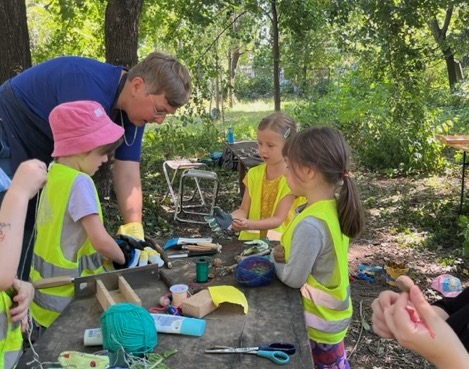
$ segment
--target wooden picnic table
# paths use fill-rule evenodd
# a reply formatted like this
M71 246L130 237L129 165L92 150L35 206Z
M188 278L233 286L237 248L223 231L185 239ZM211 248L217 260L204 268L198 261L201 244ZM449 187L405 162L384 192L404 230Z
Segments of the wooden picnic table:
M459 213L462 213L462 209L464 200L465 180L465 176L466 168L469 164L466 160L466 153L469 152L469 135L436 135L436 138L441 142L447 146L454 149L463 151L463 157L461 165L462 167L461 183L460 198Z
M185 283L195 292L210 285L233 285L244 293L249 305L248 313L244 314L240 305L225 303L220 305L218 309L206 316L206 330L202 337L158 333L158 343L154 352L161 353L169 349L178 349L177 353L164 361L170 369L228 368L239 369L256 367L256 369L273 368L278 366L269 360L255 355L231 354L205 354L204 350L215 345L239 347L246 346L256 346L273 342L290 342L295 344L297 350L285 368L306 369L314 369L310 346L305 325L301 298L299 290L289 288L275 278L269 285L258 287L243 287L237 283L233 274L213 278L206 284L195 283L196 272L195 261L197 257L172 259L173 269L163 268L166 279L173 283ZM86 329L99 327L102 309L95 296L74 299L62 314L34 345L41 362L55 362L61 352L69 350L92 353L101 350L101 346L85 347L83 343L83 334ZM134 289L145 308L156 307L161 296L168 292L168 286L160 279L148 278L146 283ZM212 257L220 257L225 265L231 265L235 263L234 257L242 250L242 243L238 241L222 242L223 247L222 252ZM18 369L31 369L27 364L33 359L32 349L28 349L19 362Z
M238 160L239 183L241 196L242 197L244 193L245 187L243 183L243 180L249 168L262 164L263 161L259 155L258 149L258 145L257 141L238 141L231 144L226 143L226 149L230 151Z

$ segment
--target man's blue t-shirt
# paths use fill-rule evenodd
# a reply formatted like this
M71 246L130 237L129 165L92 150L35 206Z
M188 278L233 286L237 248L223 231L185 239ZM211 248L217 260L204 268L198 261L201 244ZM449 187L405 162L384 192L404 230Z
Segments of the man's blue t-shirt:
M28 69L11 79L11 86L16 96L37 116L43 121L48 122L49 113L57 105L66 102L80 100L93 100L98 102L102 105L109 116L117 99L119 91L119 83L123 67L100 62L92 59L80 57L59 57L39 64ZM123 113L126 141L116 150L115 159L122 160L139 161L141 154L141 144L144 127L136 128ZM17 131L28 130L28 127L17 127L22 122L13 122ZM52 138L52 133L49 128L41 131ZM122 124L120 114L115 118L116 124ZM23 144L27 145L29 140L26 135ZM51 146L49 155L53 151Z

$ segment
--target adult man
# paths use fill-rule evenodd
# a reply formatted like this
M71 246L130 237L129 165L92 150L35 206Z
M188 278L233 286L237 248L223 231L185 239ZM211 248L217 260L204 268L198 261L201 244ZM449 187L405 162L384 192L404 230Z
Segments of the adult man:
M122 233L130 234L138 238L143 238L142 215L142 194L139 163L141 155L141 145L145 124L151 122L162 124L167 114L173 114L177 109L188 102L191 89L191 78L186 68L173 57L161 52L154 52L128 71L124 68L82 57L61 57L47 61L24 71L6 82L0 88L0 166L8 176L12 176L21 162L31 158L37 158L47 163L52 160L53 142L52 134L48 120L50 111L60 103L79 100L93 100L100 103L114 122L125 128L124 143L116 150L113 174L115 192L124 223ZM30 261L34 240L34 225L36 201L34 198L29 205L22 256L19 271L20 278L27 280L29 275Z

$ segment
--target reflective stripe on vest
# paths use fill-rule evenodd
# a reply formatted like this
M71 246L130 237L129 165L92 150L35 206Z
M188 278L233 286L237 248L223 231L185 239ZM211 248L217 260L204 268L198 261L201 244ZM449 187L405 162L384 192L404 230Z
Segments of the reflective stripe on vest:
M10 351L5 352L4 357L5 364L4 368L6 369L10 369L14 368L17 364L22 354L23 350L21 349L22 350Z
M313 313L309 313L305 311L304 313L305 319L307 326L315 329L322 332L333 333L339 333L344 330L347 329L351 321L351 318L344 319L339 321L334 321L332 322L321 318Z
M60 313L65 309L72 300L72 297L66 296L60 296L49 294L43 292L40 289L35 291L35 297L34 299L36 304L45 309L48 310Z
M78 269L75 270L68 268L63 267L46 262L43 258L36 254L33 255L33 261L34 269L40 271L42 278L49 278L58 276L62 276L77 277L83 274L89 275L90 274L95 274L95 272L102 268L103 260L102 256L96 253L93 254L81 256L78 265Z
M16 365L22 353L22 344L23 342L21 330L21 322L12 323L9 311L12 305L12 301L6 292L2 291L0 294L0 368L11 369Z
M301 293L304 298L310 300L313 305L325 307L329 309L339 311L348 309L351 301L350 296L350 286L348 286L347 291L347 295L345 299L341 300L337 298L322 290L313 287L305 283L301 288Z

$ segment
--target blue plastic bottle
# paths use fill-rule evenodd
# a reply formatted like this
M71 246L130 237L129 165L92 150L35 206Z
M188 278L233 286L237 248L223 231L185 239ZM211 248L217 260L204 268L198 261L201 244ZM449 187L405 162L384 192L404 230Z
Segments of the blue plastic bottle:
M233 144L234 142L234 133L232 127L229 127L228 130L227 140L228 144Z

